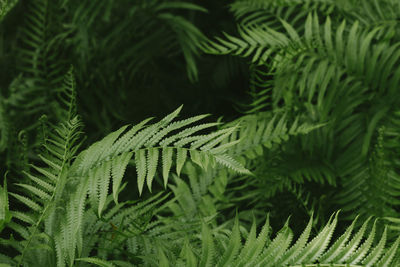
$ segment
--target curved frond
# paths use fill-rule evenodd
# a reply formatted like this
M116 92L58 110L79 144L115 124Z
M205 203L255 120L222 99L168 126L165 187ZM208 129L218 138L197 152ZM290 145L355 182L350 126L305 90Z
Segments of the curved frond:
M15 184L21 188L22 193L8 193L29 208L29 212L25 213L14 212L14 218L26 223L28 223L29 227L21 226L17 224L10 225L10 228L20 233L25 232L22 236L25 241L19 251L21 255L19 258L19 264L23 263L29 256L30 246L37 246L41 241L40 235L42 227L56 211L57 207L63 200L65 192L64 188L68 185L68 170L81 143L80 137L81 133L82 123L72 110L75 105L75 98L73 97L75 88L71 87L68 91L72 93L64 99L68 115L65 121L57 125L48 135L44 141L42 154L38 155L43 164L39 166L31 165L33 171L23 171L27 179L27 183L21 183ZM69 72L67 76L72 75Z
M217 242L216 236L209 232L208 227L203 225L202 231L202 235L204 239L202 243L202 252L197 256L199 261L206 261L209 257L210 253L221 253L213 256L220 259L218 266L315 266L316 263L320 266L390 266L396 256L398 257L398 248L400 241L399 237L392 245L386 246L386 229L380 238L376 238L376 229L374 225L372 231L366 232L366 230L370 220L366 220L358 231L353 232L355 221L350 225L343 234L336 239L331 241L336 227L338 218L336 213L332 217L312 240L310 232L313 218L312 217L301 235L293 245L292 239L293 235L287 223L274 237L269 240L269 220L267 220L260 233L256 236L254 224L243 246L239 229L238 219L236 218L232 231L226 233L228 237L219 248L212 248L212 244ZM371 243L374 237L377 239L378 245L372 249Z
M220 148L219 144L236 130L236 126L220 130L209 134L201 135L194 135L199 131L213 126L215 124L205 124L189 127L192 124L204 118L204 116L197 116L184 120L173 122L172 121L178 114L181 108L179 108L159 122L145 126L146 120L130 128L125 126L96 143L80 154L75 162L73 167L77 175L84 176L89 173L93 173L109 161L118 156L126 158L124 161L127 165L130 157L134 157L137 170L137 180L139 193L142 193L144 182L151 191L152 180L156 174L157 167L160 163L163 169L164 183L166 184L168 180L168 173L170 172L174 153L175 154L178 173L188 158L203 168L207 168L209 162L212 165L219 163L231 169L240 173L249 173L242 165L232 158L224 154L226 149L233 145L233 143L224 146L224 150ZM118 184L120 178L113 176L113 184ZM107 175L102 179L110 179L111 175ZM119 169L127 167L120 164ZM92 179L101 179L94 175ZM115 192L119 187L114 187Z

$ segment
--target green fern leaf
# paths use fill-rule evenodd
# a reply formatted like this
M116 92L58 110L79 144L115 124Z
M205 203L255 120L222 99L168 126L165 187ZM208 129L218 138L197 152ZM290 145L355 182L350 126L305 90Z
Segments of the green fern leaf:
M195 256L191 248L190 247L188 239L185 239L185 241L181 252L180 255L181 258L185 258L188 267L189 266L198 266L197 258Z
M38 204L27 197L17 194L10 192L9 194L17 199L22 203L26 205L28 207L35 211L40 212L42 209L42 207Z
M130 159L132 158L133 154L132 152L126 152L128 153L124 153L119 156L115 157L112 161L112 168L111 172L112 176L112 185L113 197L116 204L118 203L118 194L120 186L126 167L128 164Z
M364 235L367 228L367 224L369 223L370 219L371 218L367 219L359 230L353 238L349 242L346 246L344 250L335 258L331 261L338 262L347 262L350 256L352 256L358 247ZM348 231L347 229L346 232Z
M204 267L213 266L214 262L214 244L212 234L210 230L207 225L203 222L202 229L202 249L201 258L199 264L199 266Z
M15 184L25 189L38 197L43 200L48 201L51 199L51 196L44 191L36 187L30 185L24 184Z
M149 190L151 193L151 187L153 179L155 175L158 163L159 155L159 150L156 148L151 148L148 150L147 159L148 159L147 164L147 169L148 169L147 173L147 177L146 179Z
M137 182L140 195L142 192L146 176L147 169L146 160L146 151L144 150L140 150L136 152L135 151L135 156L137 175L138 179Z
M303 250L301 254L297 259L296 257L295 263L312 262L319 258L326 248L327 247L336 225L337 221L337 214L335 214L335 215L331 217L328 223L323 229L313 240L309 242L305 248Z
M7 181L6 176L4 179L3 186L4 187L0 186L0 233L1 233L5 226L10 222L12 217L12 213L10 213L9 208L8 194L7 187Z
M164 184L164 188L166 188L166 184L167 186L170 170L172 165L173 149L169 147L166 147L162 149L162 168L163 168L162 172ZM179 176L179 173L178 174Z
M241 238L239 228L239 220L237 214L235 220L234 224L230 238L230 241L228 246L226 250L220 259L217 264L217 266L230 266L230 264L235 261L234 260L242 245L241 244Z
M377 266L388 267L388 266L392 266L391 263L393 259L397 253L400 242L400 238L399 236L390 248L385 254L382 258L377 264Z
M164 147L168 146L172 143L177 141L175 140L184 140L182 139L193 134L199 131L213 127L218 125L221 123L205 123L203 124L185 129L182 131L176 134L166 138L160 142L160 145Z
M313 222L313 218L311 217L306 227L299 238L298 238L296 242L291 248L287 250L280 260L280 264L282 265L286 265L291 262L301 254L309 238Z
M101 214L103 210L107 199L109 189L110 175L112 163L109 161L102 165L102 168L98 168L99 172L95 173L100 177L96 177L98 182L97 186L98 186L99 197L98 212L98 216L101 217Z
M239 173L251 175L251 172L246 169L238 162L228 155L222 155L224 154L215 156L215 160L219 163L226 167Z
M179 177L182 168L186 160L187 156L187 149L182 148L178 148L177 151L177 158L176 171Z
M256 260L257 264L261 266L267 264L272 263L272 264L280 259L290 245L293 237L293 234L288 225L289 221L287 221L284 227L279 231L277 235L268 246Z
M161 146L165 145L164 144L168 145L168 142L172 142L170 141L165 141L168 139L166 139L161 142L160 141L161 140L169 133L173 131L181 128L186 126L203 119L207 117L209 115L200 115L188 119L176 122L174 122L170 124L155 135L145 144L146 147L150 147L155 146L159 141Z
M345 247L346 243L350 237L352 233L354 227L357 220L357 217L352 223L346 230L344 234L340 237L320 259L321 261L326 262L334 262L335 258L336 259L341 257L339 256L342 252L344 247ZM365 233L360 231L361 236ZM367 222L363 224L366 226L368 222L367 220ZM342 261L338 261L336 262L340 262ZM351 249L350 252L352 253ZM365 227L364 230L365 232ZM356 246L358 245L357 243Z
M385 229L379 242L362 262L365 266L372 266L379 260L380 256L384 253L384 249L386 244L387 233L387 229L385 226Z
M249 234L244 246L238 257L238 266L243 266L249 263L254 261L259 255L262 251L266 244L268 240L270 228L269 219L269 215L267 215L266 221L261 230L261 231L256 239L256 225L254 216L253 221L252 227Z
M376 219L375 221L369 235L367 239L363 244L363 245L359 247L357 251L349 258L348 262L355 263L361 262L361 261L365 256L368 252L371 247L375 237L376 225Z

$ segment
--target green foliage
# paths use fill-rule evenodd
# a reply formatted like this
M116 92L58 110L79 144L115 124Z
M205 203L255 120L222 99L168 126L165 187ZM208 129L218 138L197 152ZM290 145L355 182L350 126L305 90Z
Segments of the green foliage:
M400 139L400 113L399 109L400 61L399 2L391 0L291 0L235 0L227 6L217 1L129 0L92 0L22 0L0 2L0 167L3 180L0 191L0 266L303 266L400 266ZM221 117L216 120L209 112Z
M18 0L12 0L10 1L6 0L2 0L0 6L0 20L2 20L10 11L13 7L17 4Z
M336 177L320 169L322 179L315 179L323 184L324 176L334 185L336 180L340 179L344 190L338 194L338 204L346 211L357 211L366 215L372 213L379 216L392 216L398 212L391 207L398 205L398 174L394 171L396 164L387 163L385 157L384 132L378 138L378 130L390 124L390 119L394 114L397 105L396 96L400 77L398 69L399 53L398 44L394 37L389 39L381 36L391 29L379 26L373 27L363 19L358 20L365 12L369 12L371 18L379 19L370 13L374 6L379 15L384 16L382 10L391 5L390 1L382 1L382 6L375 1L366 1L362 8L357 9L351 0L347 6L332 2L321 3L310 1L307 13L301 11L295 16L286 16L287 12L297 12L295 6L301 2L269 1L237 1L230 7L240 21L245 17L248 21L238 23L239 38L226 33L224 38L217 38L204 44L204 52L222 55L227 54L249 58L254 75L253 102L250 106L250 113L268 107L274 110L284 108L296 116L304 115L314 122L328 122L327 126L315 131L299 140L302 147L311 154L317 154L326 162L330 162ZM332 6L323 22L318 14L326 14L325 6ZM303 176L319 177L314 169ZM376 185L386 183L391 189L386 189ZM256 7L260 7L269 11L256 11ZM259 12L265 12L272 16L262 16ZM345 21L349 16L354 18L349 22ZM375 211L371 211L371 206L378 207ZM377 145L380 152L374 152ZM269 69L267 73L261 69Z
M7 189L7 182L5 178L3 187L0 187L1 200L0 205L1 209L0 218L0 231L2 231L7 224L11 221L12 216L9 210L8 192Z
M177 259L170 259L170 263L179 266L302 266L315 266L315 262L322 266L360 266L361 262L365 266L392 266L395 252L398 248L400 241L399 237L390 248L384 250L387 232L386 228L380 237L376 238L376 223L373 224L372 228L367 235L366 231L369 220L365 221L359 231L354 231L355 220L338 239L330 242L337 224L337 214L332 216L326 225L318 232L314 238L310 239L310 235L313 221L312 217L298 239L293 243L293 233L286 222L285 226L272 238L270 233L269 216L257 236L256 223L252 224L250 232L246 231L244 243L241 242L241 235L238 217L236 217L232 230L224 233L217 233L213 234L207 225L203 223L201 235L201 253L192 252L190 247L184 248ZM372 246L374 238L378 240L378 245Z

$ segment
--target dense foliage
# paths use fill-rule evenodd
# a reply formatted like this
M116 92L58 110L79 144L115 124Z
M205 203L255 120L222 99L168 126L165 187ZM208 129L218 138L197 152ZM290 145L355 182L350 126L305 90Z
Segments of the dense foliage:
M0 0L0 169L2 180L0 188L0 266L359 266L400 266L400 107L400 6L398 0L237 0L233 1L155 0Z

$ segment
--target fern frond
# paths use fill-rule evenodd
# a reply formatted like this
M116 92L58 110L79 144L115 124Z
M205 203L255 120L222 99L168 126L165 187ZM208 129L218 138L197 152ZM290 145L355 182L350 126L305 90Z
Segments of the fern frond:
M73 19L70 29L74 34L72 40L77 48L77 56L88 55L95 60L102 58L106 60L104 68L98 68L97 70L103 72L112 66L120 68L129 79L140 76L149 76L148 72L143 70L152 66L157 57L171 58L177 55L182 56L186 64L187 77L192 81L197 81L198 71L196 62L199 52L199 44L205 40L204 35L187 16L183 15L187 13L204 13L208 11L199 5L185 1L163 1L153 0L127 3L126 7L117 6L111 1L96 0L89 3L79 3L73 14ZM90 71L93 67L90 62L81 59L86 78L90 76ZM79 31L83 27L87 29L89 37L95 39L96 43L88 44L87 36L82 36ZM111 24L115 31L111 32L103 30ZM110 81L102 80L101 87L107 86ZM127 48L123 53L118 53L122 45ZM109 57L104 55L115 55L113 60ZM116 72L112 74L115 78L120 74ZM131 23L132 19L136 22L133 28ZM101 27L97 25L101 23L108 23ZM105 87L101 92L108 94ZM93 75L92 81L98 83ZM102 100L105 96L98 95ZM97 36L104 36L99 40ZM124 17L119 17L123 13ZM133 43L136 45L128 45Z
M273 109L278 109L282 106L286 109L292 110L297 114L306 114L312 121L325 122L330 121L329 125L300 138L302 150L306 146L310 154L318 155L324 162L333 162L326 167L318 163L316 168L305 167L292 174L295 181L314 180L321 183L327 178L330 184L335 185L339 176L346 190L340 194L338 203L345 205L344 211L354 211L357 207L372 207L376 206L376 216L395 216L393 206L398 206L398 178L390 165L375 166L368 161L372 154L374 141L379 125L386 123L385 117L391 114L396 106L395 88L399 87L400 73L394 66L398 64L400 57L399 44L379 40L380 27L362 27L361 20L350 20L350 25L341 18L326 17L325 23L321 24L320 15L316 12L309 12L304 22L304 27L298 27L290 20L280 20L281 27L269 27L259 23L248 26L240 25L240 38L227 35L225 39L219 39L206 45L206 51L213 53L238 55L250 58L255 65L263 64L270 68L272 82L271 89L271 101L260 102L260 106L271 104ZM376 6L376 12L369 12L372 17L378 11L378 18L382 12L379 2L370 2L366 5ZM366 210L359 213L367 215L371 209ZM369 181L374 185L370 187L365 181ZM377 94L385 99L382 103ZM258 153L252 153L252 157L257 157ZM380 174L372 174L375 170ZM364 189L361 194L360 187Z
M358 20L362 26L368 29L379 28L378 35L378 39L393 40L399 41L399 33L397 30L398 23L397 19L399 16L399 3L395 1L385 1L364 1L359 5L355 0L349 5L348 10L346 16L351 20Z
M57 85L63 77L62 73L64 69L61 61L56 62L57 58L54 53L59 53L62 51L51 51L48 46L51 44L50 33L54 30L52 29L56 24L53 20L50 24L51 19L50 10L54 4L46 0L35 0L29 2L27 6L26 18L25 26L21 28L21 45L18 49L19 59L19 69L28 77L32 78L35 84L35 88L40 92L44 87Z
M89 257L95 250L97 256L104 260L108 258L116 258L119 254L124 255L127 251L120 247L131 242L139 242L141 250L145 248L144 242L159 240L169 240L170 233L165 232L166 230L162 227L158 221L151 222L156 215L163 209L163 204L167 205L169 202L164 200L168 199L168 194L163 194L159 193L146 200L135 203L133 201L120 203L114 206L109 205L114 201L111 195L107 197L106 206L106 212L100 221L93 211L89 209L85 210L83 214L84 220L83 230L81 234L88 237L83 239L81 244L78 244L78 256L83 257ZM66 227L65 231L70 233L77 234L74 230L76 225L68 225L66 224L62 227ZM149 246L149 254L156 250L155 246ZM61 250L67 253L66 249L70 249L74 252L74 247L65 247ZM122 261L118 262L110 259L110 261L118 266L124 262Z
M224 194L227 183L229 170L225 169L222 169L216 172L214 169L204 170L189 162L184 166L183 175L188 178L189 183L186 183L183 179L176 176L174 178L174 183L169 185L175 196L176 203L171 203L169 208L174 216L184 219L184 221L190 221L194 219L216 216L218 210L229 205L226 205L226 198Z
M0 234L5 227L11 220L12 216L12 214L9 209L8 193L7 188L7 180L5 177L3 184L3 186L0 186Z
M207 267L214 266L214 252L214 242L211 231L210 230L206 224L203 224L201 237L202 235L202 251L200 260L199 264L200 266Z
M152 182L156 172L160 155L162 159L161 162L164 172L164 183L167 184L167 175L172 164L172 154L176 153L177 161L177 170L178 174L186 161L189 153L190 159L203 167L207 167L206 161L214 161L234 170L243 173L249 172L243 166L230 157L218 150L218 146L226 136L233 132L236 128L223 129L207 135L192 135L199 131L213 126L215 124L207 124L200 127L195 127L184 129L182 128L205 117L203 116L197 116L183 121L171 122L178 114L181 108L175 111L157 123L144 126L145 121L127 131L125 126L90 147L79 155L73 167L78 175L84 176L90 171L99 168L108 161L118 156L124 157L127 165L130 157L135 156L138 179L138 185L139 193L142 193L145 180L150 191ZM179 132L168 137L167 134L179 130ZM119 168L125 168L126 166L120 165ZM113 184L119 184L118 179ZM93 179L99 179L94 176Z
M43 161L48 163L48 168L34 167L39 175L32 173L26 175L34 184L20 184L21 187L31 194L36 195L33 199L18 194L10 193L13 196L34 210L38 216L35 220L29 238L26 236L27 242L21 256L21 263L31 243L37 234L42 223L53 212L55 212L55 204L61 200L67 181L66 171L73 156L78 146L79 132L81 127L81 123L77 117L75 117L65 125L61 124L54 135L53 132L49 137L48 142L44 147L51 147L47 155L42 155Z
M270 98L271 100L273 86L273 82L268 79L271 75L265 67L265 66L258 67L252 64L249 69L250 73L249 89L249 94L251 98L251 102L248 104L239 104L241 109L246 114L256 114L257 112L261 112L268 108L271 108L271 103Z
M67 73L64 76L63 82L58 92L58 101L60 108L56 108L55 111L61 113L56 117L62 121L69 121L75 116L76 112L76 83L73 71L73 67L71 66Z
M375 248L371 248L371 244L376 232L375 226L369 234L366 231L369 220L365 221L359 232L352 234L355 224L355 220L347 229L335 242L330 242L336 227L338 218L336 212L325 226L313 239L309 241L309 237L312 223L312 218L296 243L292 245L292 234L287 222L283 228L279 231L275 237L266 243L268 234L269 225L269 221L266 222L257 239L254 223L244 245L241 242L238 223L238 219L236 218L232 231L227 232L228 238L222 246L221 254L215 256L221 258L222 266L315 266L315 264L322 266L390 266L394 259L398 254L399 238L388 248L384 249L386 241L386 229L380 239L378 244ZM212 233L204 233L208 229L203 227L203 235L202 254L197 257L202 260L207 259L205 250L210 249L210 244L217 241ZM231 255L228 261L226 255ZM224 260L223 262L221 256L225 255ZM369 256L365 257L368 250ZM232 250L234 247L234 254Z
M321 30L318 16L309 14L305 22L304 34L301 34L288 23L282 20L284 30L280 33L272 29L259 26L245 27L239 31L241 38L226 35L227 40L218 39L220 43L212 42L206 45L205 51L210 53L239 55L252 58L252 62L259 64L272 63L271 68L276 70L275 87L291 86L290 90L299 90L299 96L303 97L307 87L307 94L305 98L310 102L317 100L317 105L321 110L323 102L325 109L321 114L326 114L328 108L335 103L333 93L337 95L338 90L328 90L328 86L338 80L343 79L343 83L354 84L354 90L365 90L365 87L373 89L384 88L391 94L394 87L399 86L398 73L392 67L399 59L398 48L396 44L392 45L382 43L378 49L373 49L371 41L376 35L377 29L366 31L361 30L355 21L348 33L344 33L346 26L345 21L337 28L336 33L333 32L329 16ZM385 69L377 60L382 55L382 60L388 64ZM300 69L305 71L298 76L292 73ZM341 78L345 73L352 76ZM273 63L267 59L272 57ZM279 95L274 101L279 101ZM296 58L296 64L292 63Z
M194 81L198 79L198 72L195 59L198 54L199 43L203 42L206 39L202 32L194 25L189 21L183 17L179 16L166 12L166 10L171 9L183 9L196 11L207 12L205 8L192 3L178 2L172 2L170 3L162 3L158 5L156 9L159 13L157 17L162 20L165 24L170 26L177 36L178 41L183 53L186 63L187 67L186 67L188 76L190 80Z
M20 265L26 261L30 261L30 252L32 246L38 246L42 233L43 227L55 227L49 221L56 211L57 207L63 200L68 177L68 169L80 145L80 139L82 123L72 110L75 104L73 95L65 97L64 104L66 104L69 116L64 119L69 119L54 127L53 131L48 133L43 145L44 149L39 156L43 163L40 167L31 164L32 171L23 171L27 178L28 182L16 184L21 188L22 193L8 193L12 196L27 206L30 210L28 213L14 212L15 218L23 222L28 224L29 227L21 226L17 224L10 225L11 229L19 233L25 241L21 242L23 245L19 251L20 255L18 260ZM47 244L43 244L42 249L48 250ZM68 90L72 93L76 88L73 87Z
M326 16L333 14L340 16L343 8L339 2L330 0L318 1L296 0L295 1L279 0L268 1L258 0L235 0L230 6L230 10L233 14L237 22L246 26L261 25L273 28L280 29L282 25L280 25L280 20L290 21L291 25L298 25L300 28L299 22L303 21L309 12L315 11Z
M215 162L242 173L250 173L245 167L229 156L220 151L215 151L226 136L234 131L235 127L220 130L210 134L202 135L194 135L197 131L214 126L210 123L204 127L193 127L185 134L172 137L174 143L169 145L165 142L161 145L171 131L184 131L183 127L199 120L205 116L199 116L182 121L171 122L179 115L180 107L160 121L146 126L147 120L132 127L125 126L107 136L103 140L96 142L77 156L69 171L69 176L79 178L79 185L68 201L66 212L67 220L61 224L61 232L57 237L57 259L61 265L65 262L71 265L74 261L76 248L81 252L83 235L81 228L84 223L84 210L87 194L92 208L97 214L98 219L104 218L102 214L110 199L108 195L110 181L112 180L113 199L117 203L117 197L120 190L119 186L125 170L133 156L137 172L137 182L140 194L146 181L150 190L159 162L168 166L162 166L165 171L171 164L170 150L176 153L177 165L183 166L188 158L205 168L203 159ZM160 153L163 160L159 161ZM118 158L118 163L114 162ZM114 171L114 167L119 170ZM165 155L162 153L170 153Z
M218 262L217 266L221 267L224 266L229 266L229 263L233 261L236 257L239 251L241 244L241 238L239 228L239 220L237 215L235 219L235 220L230 239L229 244L226 250Z
M261 112L255 115L247 115L238 119L239 125L239 131L229 136L226 141L227 143L239 142L230 149L227 149L230 155L245 155L250 158L254 158L263 154L263 147L271 148L273 144L279 144L288 140L290 136L295 136L301 134L306 134L318 128L323 126L323 124L317 125L311 125L308 123L304 123L300 124L300 118L296 118L292 124L290 125L286 114L272 114L269 112Z
M308 48L305 43L299 42L291 42L290 38L270 28L264 28L259 26L245 27L241 26L238 31L241 38L234 37L225 33L224 36L227 40L216 38L217 42L209 41L208 43L204 43L203 48L204 52L217 55L224 55L229 54L237 56L247 57L251 58L251 62L258 65L269 62L270 58L274 58L281 50L285 50L289 55L298 53L298 51L305 50Z
M399 177L392 168L391 165L386 162L384 134L383 128L380 128L377 142L375 145L375 149L370 157L369 162L363 160L358 158L353 159L353 164L357 161L357 165L353 165L351 174L352 179L343 182L344 189L338 196L338 203L342 203L343 211L352 211L359 208L359 214L368 215L373 214L382 217L387 216L396 217L397 213L394 208L400 204L397 198L400 194L399 187L400 189Z

